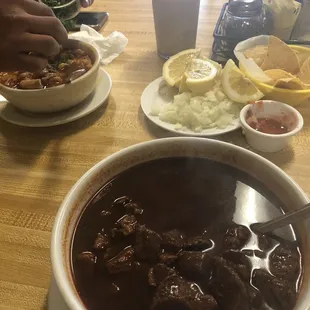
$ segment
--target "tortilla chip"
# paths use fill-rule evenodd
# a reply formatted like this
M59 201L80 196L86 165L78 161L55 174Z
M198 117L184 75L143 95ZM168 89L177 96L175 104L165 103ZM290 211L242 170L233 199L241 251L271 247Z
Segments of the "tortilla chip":
M308 57L304 62L302 66L298 75L297 75L300 80L304 83L306 84L310 84L310 57Z
M252 58L256 64L260 67L264 62L267 55L267 51L268 47L267 45L258 45L260 46L256 46L245 51L244 54L246 58Z
M295 76L283 70L279 69L269 69L271 70L266 70L265 73L266 75L275 81L279 79L288 78L294 78Z
M300 90L304 89L304 85L303 84L300 80L300 79L296 77L294 78L279 79L274 86L274 87L286 89L296 90Z
M310 57L310 48L303 48L301 49L297 49L299 50L294 49L294 52L297 57L299 63L300 69L305 61L306 60Z
M272 70L267 70L266 69L265 74L272 79L272 83L267 83L272 86L280 88L296 90L300 90L304 89L304 86L301 80L297 77L283 70L279 69L270 69Z
M274 36L270 36L268 47L267 57L265 59L261 67L263 71L273 69L281 69L288 72L293 74L297 74L300 70L298 59L296 55L292 49L286 44L278 38Z

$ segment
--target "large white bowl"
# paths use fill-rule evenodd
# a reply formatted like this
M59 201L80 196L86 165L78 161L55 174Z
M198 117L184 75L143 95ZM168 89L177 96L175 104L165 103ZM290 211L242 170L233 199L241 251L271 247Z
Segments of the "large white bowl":
M265 184L273 193L277 195L288 208L295 209L308 202L308 198L295 182L279 168L262 157L240 147L219 141L200 138L170 138L150 141L129 147L108 157L89 170L73 187L63 202L57 215L53 229L51 247L51 260L54 277L62 295L69 308L73 310L86 310L75 288L71 272L71 241L80 215L86 204L105 183L126 169L141 163L156 159L171 157L182 157L186 156L206 158L235 167L248 173ZM301 290L295 310L308 310L310 303L310 229L309 220L299 224L297 228L303 256L304 273Z
M100 62L100 56L98 50L91 44L84 42L70 39L66 47L71 48L71 47L83 49L91 58L93 62L92 68L86 73L77 79L68 84L53 87L45 89L40 89L26 90L9 88L0 83L0 94L14 106L22 110L34 113L46 113L57 112L68 109L79 104L91 94L96 84Z

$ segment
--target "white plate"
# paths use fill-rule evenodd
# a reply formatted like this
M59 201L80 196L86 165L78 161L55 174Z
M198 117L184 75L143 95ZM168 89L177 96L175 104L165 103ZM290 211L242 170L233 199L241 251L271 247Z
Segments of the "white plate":
M108 97L110 93L112 85L112 81L108 73L102 69L99 69L99 72L96 86L91 95L78 105L66 111L48 114L35 114L24 112L15 108L14 106L10 104L0 95L0 117L9 122L17 125L29 127L48 127L55 126L71 122L81 118L91 113L103 104Z
M176 130L175 125L160 120L159 117L150 115L152 103L156 100L159 104L164 103L172 102L174 93L172 93L167 96L163 97L159 92L159 88L163 86L165 83L162 77L160 77L148 85L145 89L141 97L141 106L144 113L148 119L160 127L169 131L176 133L180 135L193 136L213 136L223 134L240 128L239 118L237 119L230 125L225 128L220 129L218 128L212 128L206 129L198 133L193 131L189 129L185 130Z
M48 295L48 299L47 302L48 304L47 309L50 310L69 310L69 309L64 300L53 277L53 275L51 279Z

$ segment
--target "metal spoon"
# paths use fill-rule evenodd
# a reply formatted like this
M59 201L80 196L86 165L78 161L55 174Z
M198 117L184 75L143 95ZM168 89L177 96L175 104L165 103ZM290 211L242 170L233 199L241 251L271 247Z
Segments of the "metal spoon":
M264 223L257 223L252 225L252 229L256 232L259 233L264 234L283 227L288 225L293 224L301 220L305 220L309 218L310 216L310 203L307 203L305 206L298 210L289 212L274 219Z

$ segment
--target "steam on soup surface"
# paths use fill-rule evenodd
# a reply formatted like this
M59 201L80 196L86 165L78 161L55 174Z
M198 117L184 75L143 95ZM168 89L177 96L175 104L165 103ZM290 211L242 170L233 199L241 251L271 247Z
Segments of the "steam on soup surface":
M72 270L77 290L87 309L94 310L100 309L117 310L129 309L140 310L191 310L221 309L225 310L286 309L293 309L296 301L301 271L301 258L294 232L288 228L283 231L285 239L274 236L258 236L253 233L250 225L258 221L265 221L281 213L281 203L262 184L246 174L234 168L205 159L193 158L173 158L152 161L134 167L122 173L105 185L93 198L86 207L78 223L72 244Z

